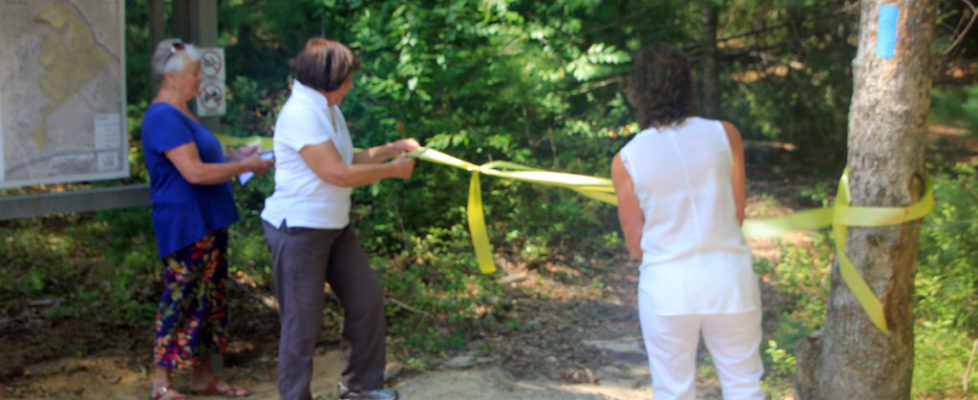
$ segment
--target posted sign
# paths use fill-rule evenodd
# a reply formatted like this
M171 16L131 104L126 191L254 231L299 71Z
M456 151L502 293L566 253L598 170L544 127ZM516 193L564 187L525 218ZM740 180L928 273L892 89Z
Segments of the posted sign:
M203 77L196 102L196 111L199 117L219 116L224 115L226 111L226 95L225 80L226 74L224 48L201 48L201 69Z

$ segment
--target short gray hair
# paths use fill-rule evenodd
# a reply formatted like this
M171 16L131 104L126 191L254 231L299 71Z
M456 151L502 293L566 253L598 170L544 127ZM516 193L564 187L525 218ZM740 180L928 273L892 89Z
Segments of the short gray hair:
M194 45L187 43L183 43L180 39L170 38L161 41L156 47L151 59L152 76L155 83L160 86L166 74L180 74L191 64L200 61L201 57L200 53ZM178 51L173 48L174 44L182 44L184 48Z

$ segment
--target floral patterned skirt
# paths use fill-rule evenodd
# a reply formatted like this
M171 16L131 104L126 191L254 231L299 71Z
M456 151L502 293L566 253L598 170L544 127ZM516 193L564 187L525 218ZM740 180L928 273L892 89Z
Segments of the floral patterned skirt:
M165 269L165 287L155 323L154 362L165 368L189 368L198 362L202 356L212 353L223 353L226 347L227 307L225 288L228 274L227 259L228 236L226 228L210 232L201 240L162 259Z

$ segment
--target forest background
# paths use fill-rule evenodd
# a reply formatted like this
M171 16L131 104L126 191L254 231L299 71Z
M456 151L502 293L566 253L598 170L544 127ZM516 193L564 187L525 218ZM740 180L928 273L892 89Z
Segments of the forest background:
M228 112L222 119L223 133L233 136L271 135L276 113L288 95L288 61L311 36L325 36L351 45L365 64L342 107L358 148L407 137L474 163L502 160L558 171L608 177L610 159L638 129L623 93L632 53L656 40L685 48L697 66L704 58L703 35L716 35L716 116L736 123L748 141L748 181L764 182L760 203L749 218L832 203L834 182L844 169L849 105L852 94L851 66L859 27L857 2L834 0L556 0L552 1L458 0L436 2L413 0L223 0L219 2L219 46L226 49ZM474 327L492 324L518 330L533 328L505 311L507 290L496 277L477 273L464 216L469 174L441 166L419 164L410 180L382 182L354 191L354 221L392 302L387 307L391 336L421 369L429 362L422 354L442 354L466 347ZM51 216L0 222L0 336L9 335L33 318L92 320L111 330L150 331L162 283L148 207ZM927 154L938 204L922 223L918 256L914 396L920 398L963 397L962 378L978 333L978 162L957 156L954 147ZM571 266L596 289L603 286L602 269L626 256L614 208L560 189L496 179L482 179L487 221L497 260L526 269L546 270L551 263ZM780 242L783 258L756 260L755 269L778 294L772 313L774 325L764 340L765 383L774 398L791 392L795 344L824 325L832 252L827 230ZM975 81L978 40L973 1L940 1L930 123L967 139L978 135L978 86ZM271 173L234 188L242 220L231 228L231 266L237 283L234 294L256 304L271 293L271 266L258 215L274 186ZM147 0L126 0L126 39L131 178L123 183L149 182L142 158L139 128L150 94L148 9ZM42 353L22 356L25 363L93 350L84 346L53 346ZM0 195L72 189L79 184L0 190ZM339 320L326 317L325 329L335 331ZM715 32L706 13L711 6L716 13ZM0 379L17 377L17 369L7 368ZM698 73L706 88L714 78Z

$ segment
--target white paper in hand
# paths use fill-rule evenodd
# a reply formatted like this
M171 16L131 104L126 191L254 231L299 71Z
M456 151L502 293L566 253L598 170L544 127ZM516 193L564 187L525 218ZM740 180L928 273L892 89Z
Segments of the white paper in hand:
M244 185L254 176L253 172L248 171L243 173L239 175L239 182ZM260 152L260 156L264 159L268 160L272 160L274 157L273 151L270 150L266 151Z

